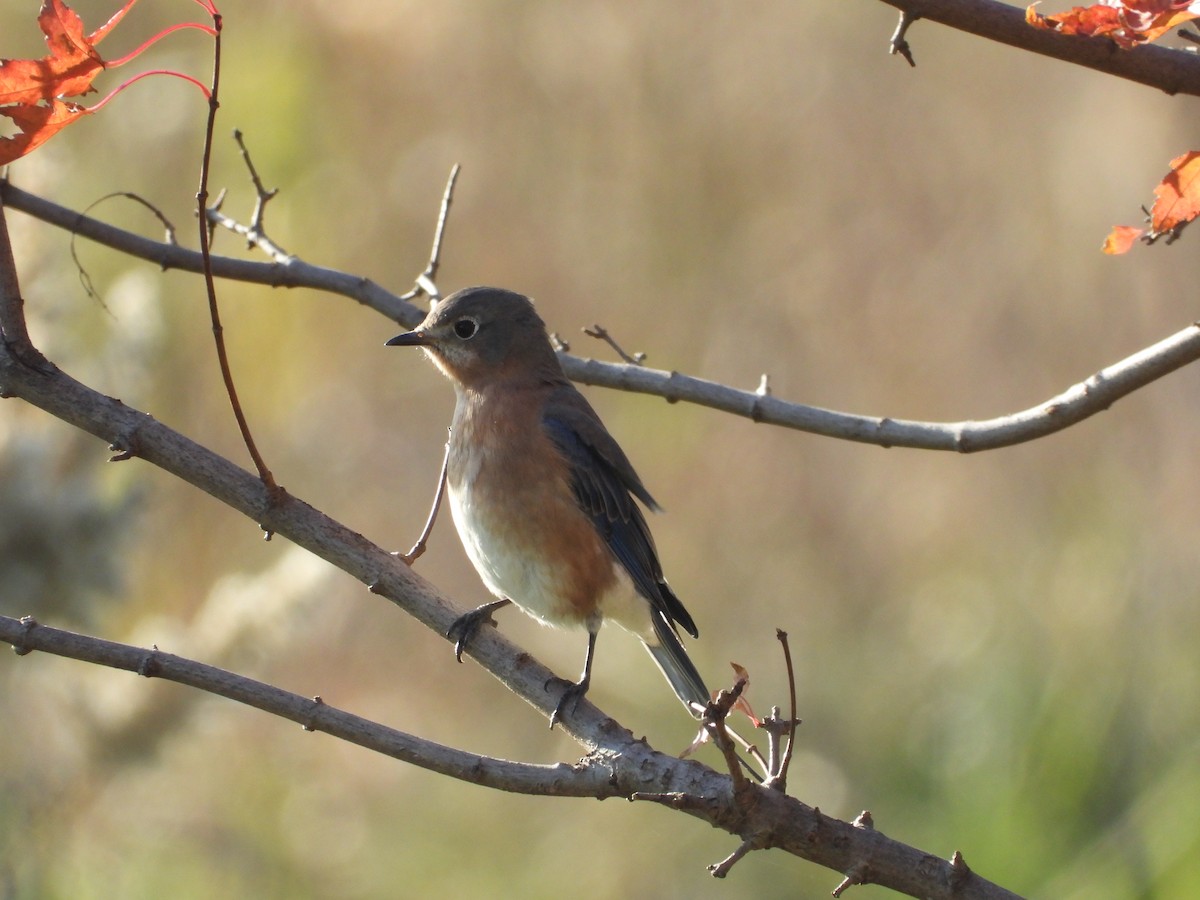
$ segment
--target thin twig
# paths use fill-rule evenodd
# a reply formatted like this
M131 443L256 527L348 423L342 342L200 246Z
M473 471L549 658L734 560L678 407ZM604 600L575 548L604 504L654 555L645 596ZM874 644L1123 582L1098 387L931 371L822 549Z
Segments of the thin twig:
M254 165L240 129L234 129L233 136L239 148L240 153L248 170L256 192L256 201L251 220L251 228L255 233L265 234L263 222L266 204L278 194L278 188L266 189Z
M219 104L222 16L214 12L214 45L213 68L199 185L196 196L199 226L200 252L204 261L204 275L214 339L223 381L243 440L272 502L280 490L256 445L238 397L231 370L221 324L211 260L209 224L205 213L208 197L208 184L216 116ZM268 529L265 533L268 541L272 534Z
M108 200L116 198L124 198L136 202L152 213L164 227L166 243L177 245L176 228L161 210L148 200L135 193L123 191L118 191L101 196L82 210L80 216L84 216L94 208ZM95 301L107 311L109 311L96 289L89 273L78 255L77 242L78 232L72 231L69 246L70 255L78 273L81 284L87 296Z
M794 669L787 632L777 628L777 638L781 644L784 656L789 688L790 711L789 720L789 733L783 752L783 757L776 775L772 782L777 782L780 790L786 790L787 774L793 754L796 729L799 723Z
M454 190L461 168L460 164L455 163L452 167L444 190L428 266L416 279L414 288L399 298L404 301L410 301L422 294L428 297L432 306L441 301L441 294L436 284L436 276L439 268L443 240Z
M750 852L762 849L766 846L764 838L760 835L753 835L745 840L727 857L719 863L707 866L709 873L715 878L725 878L734 865Z
M625 363L638 366L642 365L647 356L642 351L631 355L624 350L604 327L595 323L591 328L582 328L583 333L593 338L604 341L612 348Z
M424 553L427 547L427 541L432 531L442 502L447 481L448 466L450 455L451 446L449 438L445 446L445 451L434 499L427 520L417 541L407 553L396 553L397 556L410 566Z

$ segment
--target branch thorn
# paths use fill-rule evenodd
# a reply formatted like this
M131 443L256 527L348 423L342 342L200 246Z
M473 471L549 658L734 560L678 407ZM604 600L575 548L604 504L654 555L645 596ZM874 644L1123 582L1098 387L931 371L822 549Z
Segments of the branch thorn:
M907 61L910 66L915 68L916 64L909 44L906 39L907 30L920 16L914 14L907 10L903 10L900 14L897 27L890 40L890 55L900 55Z

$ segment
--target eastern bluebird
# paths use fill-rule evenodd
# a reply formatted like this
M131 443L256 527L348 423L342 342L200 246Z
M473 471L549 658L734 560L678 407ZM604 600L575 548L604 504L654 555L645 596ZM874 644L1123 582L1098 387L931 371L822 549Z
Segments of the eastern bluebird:
M711 696L677 636L676 625L698 637L693 619L666 583L647 523L633 497L653 511L659 508L592 407L565 376L544 326L528 297L488 286L458 291L435 306L418 328L386 341L388 346L420 346L454 386L457 398L447 456L447 487L453 518L467 554L490 592L499 598L457 619L447 635L457 640L457 652L495 608L514 602L545 625L587 628L588 644L581 679L567 688L551 716L551 728L588 690L597 634L605 618L640 637L681 701L696 715Z

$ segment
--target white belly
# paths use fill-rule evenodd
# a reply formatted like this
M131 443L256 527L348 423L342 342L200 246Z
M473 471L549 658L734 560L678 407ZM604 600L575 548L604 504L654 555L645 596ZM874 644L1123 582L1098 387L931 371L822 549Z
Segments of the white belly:
M554 568L539 561L539 554L520 547L510 529L502 527L483 514L467 492L451 488L448 492L453 519L466 553L489 591L496 596L509 599L543 623L560 627L583 626L584 622L569 616L563 608L563 600L554 587L561 582L561 576Z
M509 599L543 624L560 627L599 627L600 621L590 622L575 611L559 589L568 575L547 560L536 545L536 529L531 529L531 534L517 534L510 523L503 526L484 513L472 500L470 492L450 486L447 491L453 518L466 553L489 591L497 597ZM654 640L648 600L638 594L623 567L613 559L615 580L597 601L598 618L611 620L645 640ZM525 516L538 516L537 509L527 509Z

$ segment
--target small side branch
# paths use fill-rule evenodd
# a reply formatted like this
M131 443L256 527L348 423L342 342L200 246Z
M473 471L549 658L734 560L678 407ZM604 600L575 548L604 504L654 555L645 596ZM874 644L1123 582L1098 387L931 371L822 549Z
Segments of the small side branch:
M256 193L255 203L249 224L243 224L221 212L225 194L221 193L214 204L205 210L206 219L210 227L222 227L244 238L248 247L256 248L272 259L286 266L294 259L292 255L267 235L264 222L266 204L278 194L278 189L266 189L253 162L241 131L235 129L233 136L249 174Z
M629 355L604 327L599 324L595 324L589 328L582 328L583 333L588 336L602 341L608 344L626 364L639 366L643 364L647 354L640 352Z
M456 162L452 167L445 187L434 236L429 262L425 270L416 278L414 288L399 299L406 301L410 301L422 294L428 297L431 303L436 305L442 298L435 279L439 268L443 241L454 191L461 168Z
M897 27L890 40L890 47L889 54L894 55L899 54L906 60L911 67L915 68L916 64L909 44L906 38L908 28L920 17L909 10L901 10Z

